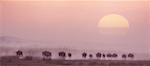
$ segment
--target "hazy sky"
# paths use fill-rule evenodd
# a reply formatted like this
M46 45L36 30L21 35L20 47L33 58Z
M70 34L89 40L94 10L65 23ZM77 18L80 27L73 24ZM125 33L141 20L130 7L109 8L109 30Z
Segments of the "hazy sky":
M149 34L148 34L150 26L148 19L149 19L150 7L148 3L148 1L5 1L5 0L0 2L0 22L3 23L0 28L2 33L4 33L0 35L11 36L30 40L34 40L44 42L49 42L48 46L53 47L59 47L61 46L79 48L98 49L111 50L109 49L116 50L128 51L141 52L148 52L150 42L148 42L149 38ZM100 30L97 25L100 20L103 16L107 15L110 14L117 14L125 17L129 22L130 28L129 26L128 32L124 35L113 35L115 36L105 35L100 33ZM45 44L40 44L43 45Z

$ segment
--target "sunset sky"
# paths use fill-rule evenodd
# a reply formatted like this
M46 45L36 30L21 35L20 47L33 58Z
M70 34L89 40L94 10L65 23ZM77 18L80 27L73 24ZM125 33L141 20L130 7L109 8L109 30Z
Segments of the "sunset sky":
M150 34L149 36L150 30L150 9L149 0L144 0L130 1L126 1L106 0L108 1L101 0L97 0L93 1L89 0L79 1L59 0L55 1L46 0L48 1L38 0L29 1L25 0L2 0L4 1L0 1L0 35L3 36L11 36L27 40L31 40L43 42L47 42L46 46L53 47L71 47L79 49L99 49L114 50L127 51L125 52L131 51L141 53L145 53L149 52L150 48ZM105 30L98 27L98 24L102 18L106 15L110 15L108 14L117 14L122 16L128 21L129 27L128 29L124 29L118 28L119 30L117 34L118 35L114 34L108 35L110 34L101 33L101 30ZM107 32L111 32L115 28L110 28ZM125 33L126 34L122 35L118 33L123 33L121 32ZM44 44L39 44L42 45L46 45Z

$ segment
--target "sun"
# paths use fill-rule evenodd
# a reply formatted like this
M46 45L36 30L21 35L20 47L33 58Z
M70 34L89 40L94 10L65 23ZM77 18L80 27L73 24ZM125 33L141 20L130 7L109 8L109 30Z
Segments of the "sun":
M114 14L111 14L107 15L102 18L101 19L99 23L98 22L98 27L103 28L129 28L129 24L127 19L124 17L120 15Z
M101 33L106 34L119 34L117 35L122 34L128 33L127 32L129 28L129 23L127 19L123 16L116 14L108 14L110 15L106 15L102 17L98 23L98 27L100 28Z

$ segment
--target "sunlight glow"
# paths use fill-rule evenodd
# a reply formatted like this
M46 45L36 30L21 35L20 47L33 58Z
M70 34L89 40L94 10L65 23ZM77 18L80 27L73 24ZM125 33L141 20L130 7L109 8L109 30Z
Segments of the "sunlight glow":
M129 28L129 25L127 19L126 20L123 16L115 14L109 14L111 15L107 15L103 17L100 21L98 25L98 27L107 28Z
M100 29L100 31L102 34L115 36L126 35L128 31L129 27L129 25L128 20L124 17L120 15L114 14L110 14L105 16L100 20L99 24L98 22L98 26Z

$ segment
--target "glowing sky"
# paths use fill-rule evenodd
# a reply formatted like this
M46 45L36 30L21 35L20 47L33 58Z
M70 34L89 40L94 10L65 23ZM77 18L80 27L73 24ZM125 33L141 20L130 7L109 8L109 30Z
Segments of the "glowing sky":
M62 46L78 48L78 49L82 48L95 49L103 49L110 50L108 49L117 50L127 51L142 52L148 52L149 47L148 46L150 42L148 43L149 38L148 40L149 21L148 22L149 17L148 17L150 12L149 8L148 1L13 1L5 0L0 2L0 18L1 26L1 30L3 27L3 35L12 36L20 38L34 40L44 42L49 42L48 46L53 47L58 47ZM97 26L98 23L103 16L113 13L118 14L123 16L127 18L129 22L130 26L128 33L124 36L113 36L101 35Z
M124 17L120 15L116 14L110 14L108 15L107 15L101 18L99 24L98 22L98 27L107 28L129 28L129 24L127 19Z

